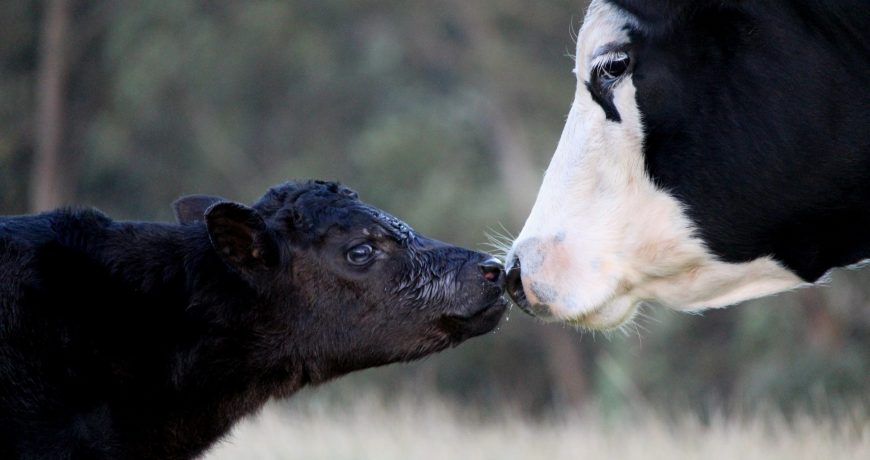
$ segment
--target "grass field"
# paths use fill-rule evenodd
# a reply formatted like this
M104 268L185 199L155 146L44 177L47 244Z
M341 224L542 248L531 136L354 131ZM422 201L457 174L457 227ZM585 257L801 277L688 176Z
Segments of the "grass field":
M616 420L592 415L590 411L538 419L506 412L496 415L483 415L469 407L460 408L437 399L425 399L364 397L349 405L303 397L290 403L272 404L261 413L239 425L233 433L205 457L209 460L232 459L379 459L491 459L496 460L555 459L738 459L742 460L801 459L870 459L870 416L865 405L843 411L836 418L801 415L786 417L773 411L758 411L752 416L713 416L704 424L695 416L666 417L650 410L637 410Z

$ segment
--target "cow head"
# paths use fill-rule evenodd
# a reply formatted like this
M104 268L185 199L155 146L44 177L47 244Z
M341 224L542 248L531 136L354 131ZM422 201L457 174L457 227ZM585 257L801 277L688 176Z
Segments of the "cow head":
M824 36L818 31L850 16L866 17L859 2L843 2L827 11L812 11L793 2L643 1L592 0L578 38L575 70L578 85L566 124L529 218L508 255L509 291L519 305L534 315L596 329L609 329L630 320L641 302L654 302L684 311L723 306L813 282L832 267L856 262L870 252L867 243L870 161L867 54L850 53L848 44L860 39L844 27ZM861 73L849 70L860 63Z

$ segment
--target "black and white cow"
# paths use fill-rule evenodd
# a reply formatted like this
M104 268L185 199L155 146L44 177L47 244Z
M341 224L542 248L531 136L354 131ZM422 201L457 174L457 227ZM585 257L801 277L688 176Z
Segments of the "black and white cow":
M521 307L538 316L599 330L616 327L630 320L641 302L653 302L681 310L721 307L818 281L830 268L856 264L870 257L870 0L593 0L578 38L576 60L577 91L563 133L532 210L509 255L511 292Z

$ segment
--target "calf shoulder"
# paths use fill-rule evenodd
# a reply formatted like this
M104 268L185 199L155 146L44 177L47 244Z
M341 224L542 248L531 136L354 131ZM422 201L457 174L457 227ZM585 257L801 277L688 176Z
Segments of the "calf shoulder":
M252 336L237 304L255 308L257 299L213 254L204 227L148 223L116 222L93 210L65 210L33 216L0 218L0 448L0 458L32 457L117 458L190 458L225 432L233 421L264 403L270 390L251 382L252 371L243 338Z

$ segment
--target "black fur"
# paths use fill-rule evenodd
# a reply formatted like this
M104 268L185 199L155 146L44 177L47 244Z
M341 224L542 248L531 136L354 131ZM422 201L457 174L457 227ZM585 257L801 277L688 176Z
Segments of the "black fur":
M625 54L625 59L612 60L601 64L591 69L590 79L584 83L593 100L603 109L606 119L617 123L621 122L621 117L614 102L613 88L621 81L631 75L633 69L632 48L627 45L612 45L603 48L601 52L612 53L619 52Z
M486 255L426 240L400 221L358 201L355 193L334 183L310 182L275 187L252 208L227 201L195 199L183 206L184 225L114 221L95 210L63 210L37 215L0 218L0 458L136 458L177 459L198 456L243 416L256 410L271 397L286 397L308 383L318 383L357 369L419 358L493 329L504 310L499 274ZM349 264L345 255L349 248L362 243L373 246L376 257L364 266ZM199 209L204 217L197 219L191 209Z
M645 131L644 153L647 169L653 180L684 203L708 247L726 262L745 262L769 254L807 281L815 281L831 268L870 259L870 33L870 4L865 0L766 0L762 1L664 0L654 1L610 0L641 20L639 24L628 22L635 61L633 78Z
M605 114L606 119L615 122L621 122L621 117L613 101L613 94L609 92L602 92L595 87L592 82L586 82L586 86L593 100L601 107Z

